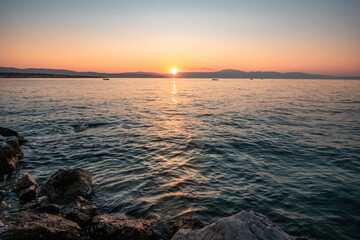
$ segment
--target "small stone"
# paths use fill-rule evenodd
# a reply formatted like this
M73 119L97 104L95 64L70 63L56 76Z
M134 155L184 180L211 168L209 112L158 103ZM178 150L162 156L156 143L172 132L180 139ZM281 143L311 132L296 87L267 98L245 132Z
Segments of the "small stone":
M37 182L32 178L32 176L28 173L20 177L13 185L11 189L13 192L17 192L24 189L34 185L35 186L37 187L38 186Z
M36 189L38 186L38 185L31 175L27 173L19 178L12 187L11 190L17 194L20 199L24 202L28 202L34 200L36 197Z
M4 201L3 200L0 204L0 213L6 211L8 207L8 204Z

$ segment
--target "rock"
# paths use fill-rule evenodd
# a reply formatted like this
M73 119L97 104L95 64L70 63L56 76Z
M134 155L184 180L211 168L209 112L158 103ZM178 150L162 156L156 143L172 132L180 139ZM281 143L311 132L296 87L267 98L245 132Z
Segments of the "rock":
M94 217L92 221L90 230L90 234L94 240L110 239L115 240L120 240L124 239L131 240L149 240L155 238L152 227L153 221L145 220L141 219L129 220L124 220L110 216L110 215L105 214Z
M24 137L20 134L15 131L8 128L2 127L0 127L0 135L4 137L9 137L13 136L17 137L18 140L20 145L22 145L24 143L28 142L28 139Z
M89 197L92 192L92 184L91 175L89 171L77 168L73 169L66 169L64 168L59 170L54 174L51 177L41 189L41 194L48 196L50 202L55 203L63 203L67 202L76 201L78 196Z
M76 134L77 133L84 131L89 128L89 126L84 124L82 125L76 126L74 130Z
M252 211L242 211L235 215L225 218L223 218L210 225L199 230L181 229L176 233L172 240L198 240L202 239L213 240L263 240L268 239L287 240L294 239L273 223L267 218L263 215L256 213Z
M15 170L18 159L22 158L23 157L23 153L21 149L19 148L19 144L18 140L14 135L13 137L9 137L4 139L4 141L0 147L0 178L1 178L5 175L10 173Z
M36 197L36 186L35 185L31 186L16 193L22 202L23 203L29 202L35 199Z
M34 185L37 186L38 186L37 182L35 181L29 173L27 173L18 178L14 184L12 185L11 190L16 193L17 192L19 191L27 188Z
M4 194L7 192L4 190L0 190L0 197Z
M92 217L96 214L97 209L96 206L89 201L80 196L78 196L77 201L69 204L62 207L60 211L60 215L65 218L73 221L77 223L81 226L83 226L87 223L91 221Z
M193 230L200 229L206 226L205 225L205 224L199 220L195 218L191 217L186 217L188 218L181 219L176 222L172 225L170 229L170 233L173 235L174 234L180 229L189 229Z
M8 206L8 204L4 201L3 200L0 204L0 213L1 213L7 210Z
M31 175L27 173L18 179L12 187L11 190L17 194L20 199L24 202L28 202L34 200L36 197L36 189L38 186L38 185Z
M39 197L35 199L30 202L27 203L20 209L25 210L32 209L47 205L48 203L49 205L49 200L47 196L42 196L40 197Z
M38 213L47 213L55 215L59 215L60 213L60 209L61 209L59 205L55 204L45 204L47 205L43 205L33 209L33 211L37 212Z
M34 211L29 210L15 213L11 213L4 215L0 215L0 239L5 240L49 240L47 239L56 240L70 240L79 239L81 234L81 229L77 223L70 221L59 216L54 215L46 213L38 213Z

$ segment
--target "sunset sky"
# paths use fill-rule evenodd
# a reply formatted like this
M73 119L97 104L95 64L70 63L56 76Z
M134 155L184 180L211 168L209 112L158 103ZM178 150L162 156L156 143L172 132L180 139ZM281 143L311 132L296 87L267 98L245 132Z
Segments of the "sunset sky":
M360 75L360 0L354 0L261 0L245 1L209 0L173 1L169 0L137 1L115 1L63 0L59 1L45 0L0 0L0 66L24 68L34 67L64 69L79 71L117 72L139 71L168 72L174 67L181 71L211 71L231 68L247 71L271 71L287 72L294 71L349 76Z

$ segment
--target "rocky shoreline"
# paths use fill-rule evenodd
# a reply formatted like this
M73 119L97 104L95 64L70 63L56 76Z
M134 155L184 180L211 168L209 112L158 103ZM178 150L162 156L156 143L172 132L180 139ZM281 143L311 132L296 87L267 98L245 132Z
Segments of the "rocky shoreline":
M173 223L161 223L157 220L137 219L126 217L117 217L106 214L100 214L96 206L90 202L93 191L91 175L89 171L77 168L60 169L53 174L44 185L40 186L29 173L19 176L11 176L23 154L20 146L29 140L11 129L0 127L1 142L0 155L0 181L7 181L12 183L8 191L0 189L0 240L7 240L57 239L66 240L95 240L106 239L151 240L161 239L186 240L209 239L213 240L230 239L248 240L263 239L279 239L283 240L294 239L263 215L252 211L242 211L235 215L221 219L207 226L199 220L191 217L181 219ZM7 210L7 203L3 200L3 196L12 192L16 194L21 204L21 208L13 212Z

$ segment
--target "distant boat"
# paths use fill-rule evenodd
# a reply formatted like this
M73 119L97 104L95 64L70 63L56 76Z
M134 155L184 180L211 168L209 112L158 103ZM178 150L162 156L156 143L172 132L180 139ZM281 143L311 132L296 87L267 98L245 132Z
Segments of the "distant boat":
M218 81L220 79L216 78L212 78L212 81Z
M103 78L103 80L111 80L108 78Z

